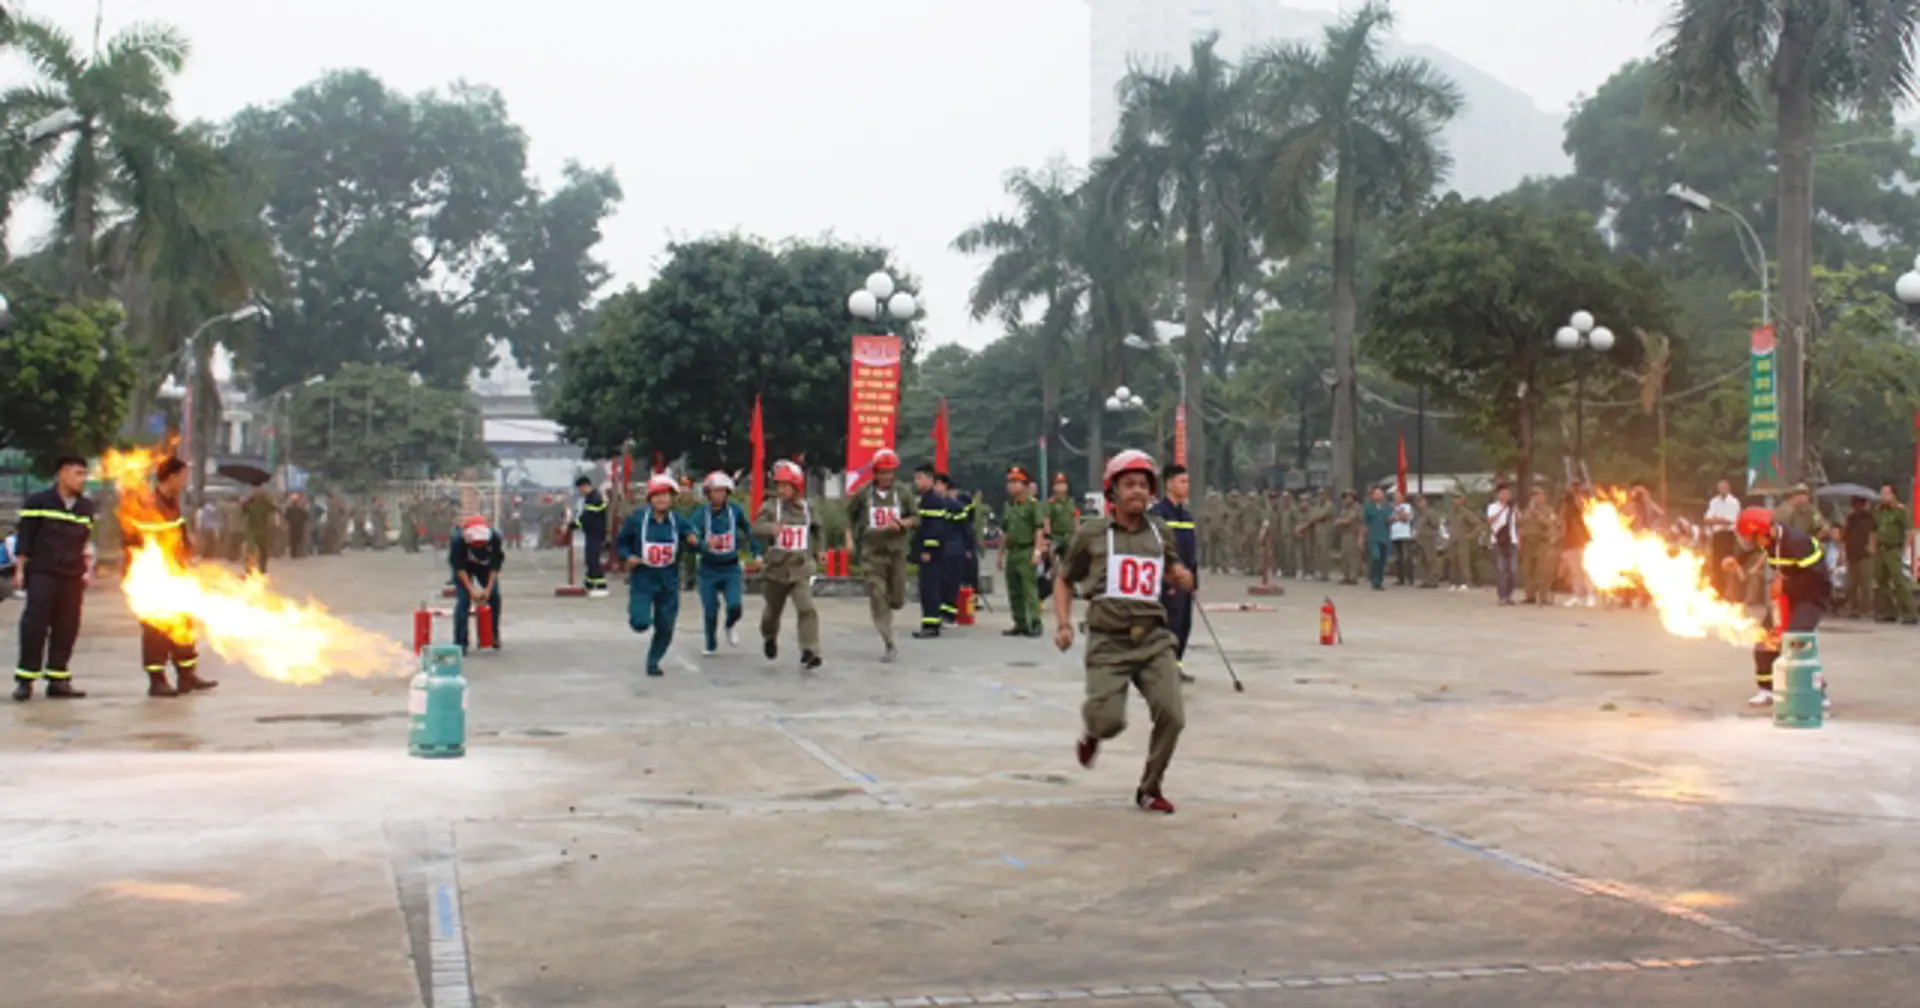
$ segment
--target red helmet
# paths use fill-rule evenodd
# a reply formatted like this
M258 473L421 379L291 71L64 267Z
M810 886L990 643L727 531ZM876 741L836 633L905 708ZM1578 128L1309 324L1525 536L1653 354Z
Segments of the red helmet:
M1774 523L1772 511L1763 507L1748 507L1743 510L1738 517L1735 530L1738 536L1748 539L1754 539L1763 533L1770 531Z
M780 460L774 463L772 470L772 476L774 483L790 483L799 488L804 490L806 481L804 472L798 464L788 460Z
M649 479L646 489L646 495L649 499L656 494L663 493L673 495L677 493L679 488L671 476L665 473L655 475Z
M896 453L889 449L881 449L873 455L871 465L874 470L897 470L899 466L899 459Z
M485 518L479 515L471 515L462 521L462 537L466 542L477 545L489 541L491 534L491 530Z
M1110 494L1115 482L1120 475L1129 472L1141 472L1147 476L1151 490L1157 493L1158 467L1152 458L1141 450L1127 450L1114 455L1106 465L1103 482L1104 489Z

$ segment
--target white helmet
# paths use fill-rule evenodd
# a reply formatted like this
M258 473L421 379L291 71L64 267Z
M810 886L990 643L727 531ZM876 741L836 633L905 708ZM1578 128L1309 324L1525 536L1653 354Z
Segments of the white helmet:
M703 485L704 490L709 490L717 488L727 490L730 494L735 488L735 484L731 477L724 472L716 470L706 476Z

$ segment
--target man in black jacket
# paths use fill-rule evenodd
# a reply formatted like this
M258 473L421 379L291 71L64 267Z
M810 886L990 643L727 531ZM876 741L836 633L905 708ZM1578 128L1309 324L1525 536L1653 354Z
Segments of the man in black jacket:
M80 625L89 545L95 514L94 503L83 495L88 467L83 458L68 456L58 459L55 485L26 498L20 514L14 586L28 593L19 628L20 652L12 698L19 703L32 699L34 682L44 677L48 681L47 696L53 699L75 699L87 695L72 686L69 664Z
M1195 518L1187 507L1190 479L1185 465L1169 464L1163 468L1161 477L1162 497L1148 509L1148 513L1163 520L1173 536L1177 553L1182 563L1194 576L1197 588L1198 559ZM1186 684L1195 680L1184 669L1184 656L1190 636L1196 599L1192 591L1180 589L1163 579L1162 601L1167 613L1167 625L1176 637L1176 664L1180 666L1180 680Z
M583 533L585 574L583 584L591 597L602 598L607 596L607 582L603 567L603 556L607 543L608 519L606 502L589 477L582 475L576 481L576 487L582 494L578 515L574 523Z
M486 605L491 611L492 649L499 650L501 646L502 600L499 583L499 574L504 562L504 543L500 534L489 526L484 518L476 515L463 521L460 534L452 539L449 550L449 562L456 584L456 602L453 618L454 643L465 653L468 649L469 617L473 606Z
M1815 633L1831 604L1831 577L1818 541L1805 532L1776 520L1775 513L1759 506L1743 509L1736 525L1736 533L1746 546L1745 553L1761 553L1772 573L1772 592L1763 626L1766 633L1754 646L1757 693L1748 703L1757 707L1770 706L1775 700L1773 670L1780 653L1783 633ZM1739 565L1742 558L1727 558L1723 563L1731 570ZM1824 678L1817 685L1824 697L1826 690Z

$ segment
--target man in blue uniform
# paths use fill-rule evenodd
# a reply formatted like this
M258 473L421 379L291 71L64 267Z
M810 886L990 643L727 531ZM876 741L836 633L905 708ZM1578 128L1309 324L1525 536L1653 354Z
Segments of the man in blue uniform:
M22 703L32 698L34 683L44 677L48 682L46 694L49 699L78 699L87 695L72 686L69 664L80 625L89 545L95 513L94 503L83 495L88 467L83 458L68 455L57 460L55 485L30 496L23 502L16 534L14 590L25 590L27 596L19 627L19 660L15 670L14 700Z
M483 517L475 515L465 519L459 535L452 538L449 548L449 561L455 579L456 601L453 618L454 643L465 653L468 649L468 632L470 609L477 600L491 609L493 650L501 649L502 599L498 576L504 562L504 543L499 533L491 528Z
M582 475L576 481L576 487L582 495L577 516L574 525L583 533L585 574L583 583L590 597L603 598L608 594L603 562L603 556L607 541L607 505L601 493L594 488L589 477Z
M725 472L715 471L706 476L704 487L707 503L690 522L698 534L697 587L703 610L704 626L704 655L717 654L717 633L721 600L725 602L725 634L730 647L738 647L738 636L735 628L742 616L743 575L740 552L744 544L758 556L758 544L751 534L750 520L741 506L730 499L735 483Z
M629 626L635 633L653 632L646 659L646 675L657 677L664 675L660 664L672 641L678 609L679 585L679 549L696 546L696 531L687 519L671 509L678 489L671 476L662 474L652 477L647 484L647 508L625 518L616 540L616 554L629 572Z
M1178 588L1168 580L1163 580L1162 601L1167 613L1168 627L1176 637L1176 662L1180 667L1180 679L1189 684L1195 679L1184 671L1184 657L1191 631L1199 567L1197 555L1196 522L1188 508L1190 477L1185 466L1176 463L1163 467L1161 481L1165 495L1149 509L1150 514L1163 520L1173 537L1176 552L1181 562L1193 576L1193 589Z
M945 625L957 623L959 590L966 582L967 559L972 549L973 531L971 521L970 500L963 495L956 496L953 492L950 477L944 473L935 473L934 488L945 500L946 521L940 557L941 619Z
M919 543L915 553L918 573L917 580L922 613L921 626L911 636L922 639L936 638L941 635L945 545L950 537L949 518L951 503L937 488L936 475L931 466L923 465L916 468L914 475L915 490L919 493L918 510L920 520L918 528Z

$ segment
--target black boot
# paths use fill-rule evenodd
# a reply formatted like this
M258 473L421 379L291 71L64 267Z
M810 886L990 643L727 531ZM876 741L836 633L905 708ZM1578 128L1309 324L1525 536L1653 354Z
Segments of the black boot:
M940 637L940 626L937 624L924 624L921 628L913 632L911 636L917 639L934 639Z
M1002 631L1001 635L1008 637L1022 637L1029 636L1028 631L1023 627L1018 626Z
M170 684L164 671L148 671L149 687L147 693L148 697L177 697L180 691Z
M86 697L88 693L74 688L69 679L50 679L46 694L49 699L77 699Z
M178 669L178 692L182 694L212 689L219 685L218 681L199 678L195 668L190 667L185 669Z
M12 694L12 699L16 702L25 702L31 699L33 695L33 681L28 679L16 679L16 684Z
M801 658L801 664L804 669L815 669L821 666L822 662L822 658L814 652L809 650L803 650Z

